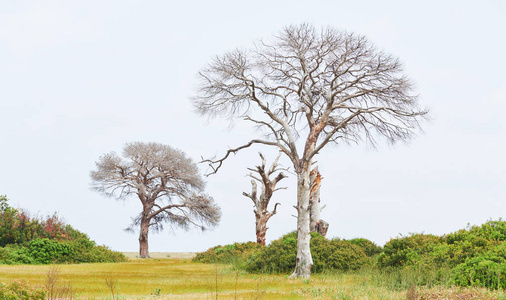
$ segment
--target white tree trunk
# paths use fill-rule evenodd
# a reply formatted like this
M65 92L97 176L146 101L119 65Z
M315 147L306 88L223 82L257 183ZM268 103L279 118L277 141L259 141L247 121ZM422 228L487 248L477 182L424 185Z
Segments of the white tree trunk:
M310 231L312 232L317 231L317 226L320 219L321 208L320 199L320 185L315 182L316 179L319 174L317 166L310 172L310 178L311 190L315 187L314 191L310 195Z
M295 270L291 276L292 277L300 277L309 278L311 273L311 269L313 262L310 250L310 206L309 202L310 186L310 163L306 162L300 173L297 174L297 208L298 212L297 225L297 256Z

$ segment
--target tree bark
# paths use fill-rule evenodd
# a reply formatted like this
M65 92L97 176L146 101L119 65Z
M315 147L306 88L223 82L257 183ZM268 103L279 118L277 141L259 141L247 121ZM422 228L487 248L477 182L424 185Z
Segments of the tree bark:
M257 243L262 245L265 246L266 242L266 237L267 225L266 225L269 218L265 215L257 212L255 210L256 220L256 231Z
M295 269L291 276L292 277L300 277L309 278L311 273L311 269L313 262L310 250L310 206L309 202L310 186L310 162L305 162L301 170L297 174L297 208L298 212L297 225L297 256Z
M320 219L317 224L316 229L315 231L320 233L323 237L327 237L326 236L329 226L328 222L324 221L325 220Z
M323 178L319 172L318 167L315 167L310 173L310 181L311 185L310 198L310 231L319 233L325 237L328 230L329 224L320 217L321 212L324 207L325 206L321 207L320 194L321 181Z
M310 173L310 182L311 186L310 199L310 231L313 232L317 231L318 224L320 219L321 206L320 201L320 187L322 178L319 172L318 167L315 167Z
M142 258L149 258L148 236L149 230L149 224L150 220L143 215L142 218L140 225L139 244L139 257Z

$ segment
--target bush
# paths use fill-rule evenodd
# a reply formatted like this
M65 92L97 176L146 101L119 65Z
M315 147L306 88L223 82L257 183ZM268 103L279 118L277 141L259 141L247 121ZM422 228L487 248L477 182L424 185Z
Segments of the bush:
M267 246L259 250L254 252L246 259L245 268L248 272L257 273L286 273L291 271L295 268L296 256L297 235L296 231L283 236L279 239L273 241Z
M36 239L29 242L27 246L28 255L32 258L34 263L39 264L61 263L66 262L72 262L72 258L74 255L74 249L67 243L63 243L45 238L43 239Z
M383 251L382 247L379 246L367 239L363 238L357 238L349 240L350 243L355 245L357 246L369 257L379 254Z
M112 262L127 261L126 257L121 253L112 251L103 246L97 246L95 242L90 240L87 235L66 224L55 214L44 219L31 218L27 212L9 207L6 196L0 196L0 263L5 264L30 264L71 263Z
M244 243L236 243L228 245L222 246L221 245L211 248L204 252L198 253L193 259L194 262L211 263L219 263L223 264L234 263L244 259L247 255L251 254L255 250L260 249L262 245L252 242L246 242Z
M422 258L430 253L434 253L434 250L443 244L443 239L440 237L432 235L420 234L412 234L408 236L402 236L398 238L392 239L388 242L387 242L383 248L383 253L380 254L378 258L378 267L399 267L407 265L413 265L418 264L424 259Z
M477 256L468 258L465 262L458 265L452 270L453 279L455 284L461 286L475 286L496 289L506 289L506 244L502 243L487 252Z
M26 247L19 246L19 245L14 244L12 245L7 245L4 247L0 247L0 264L35 264L34 258L29 255Z
M44 290L34 289L27 285L27 283L23 281L15 281L6 285L0 282L0 299L5 300L45 300L45 294Z
M471 286L491 288L506 288L506 221L500 220L496 221L489 221L479 226L469 226L464 229L442 236L419 234L413 234L409 236L392 239L384 246L383 251L379 256L377 264L380 268L387 269L397 268L423 270L433 270L434 277L426 282L435 283L440 282L447 272L443 270L450 270L451 283L460 286Z
M336 239L328 240L318 234L312 235L311 244L311 249L313 260L312 272L317 273L334 270L346 271L351 270L357 270L370 262L370 260L361 248L348 241Z
M317 273L330 270L338 270L343 271L359 269L370 261L362 250L358 246L354 245L347 241L338 239L328 240L317 233L312 233L310 245L313 261L312 273ZM287 273L293 271L295 267L297 246L297 232L292 232L273 242L268 246L260 249L252 253L245 263L245 267L247 271L255 273Z

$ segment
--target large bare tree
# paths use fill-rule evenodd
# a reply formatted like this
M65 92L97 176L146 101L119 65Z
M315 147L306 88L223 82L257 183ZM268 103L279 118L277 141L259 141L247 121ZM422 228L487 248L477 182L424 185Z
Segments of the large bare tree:
M265 246L266 240L267 222L272 216L276 214L276 210L279 203L276 203L272 211L267 210L274 191L285 188L276 188L277 184L283 179L287 177L282 171L278 163L281 153L277 157L268 169L266 169L266 160L262 153L258 153L262 161L261 165L257 166L254 168L247 168L252 172L249 176L251 177L252 192L250 193L243 192L243 195L249 198L253 201L254 207L256 231L257 243ZM259 194L257 182L259 182L261 186L260 192ZM269 178L273 175L277 175L273 179Z
M135 142L126 144L123 150L122 157L113 152L101 156L96 163L97 170L91 171L92 189L109 196L124 200L133 195L139 199L142 205L142 211L133 221L128 229L132 230L134 226L140 226L139 243L139 257L144 258L149 257L148 240L149 231L158 231L163 230L164 224L173 225L187 229L193 225L203 230L218 224L221 216L220 209L211 197L203 193L205 184L195 163L180 150L158 143L149 143Z
M390 143L409 140L420 127L419 122L428 111L418 107L417 97L412 91L413 85L404 73L401 63L394 57L376 49L365 37L352 33L339 31L329 27L318 30L311 25L303 24L285 28L270 40L261 40L250 50L236 50L217 57L200 73L201 82L193 103L200 114L210 116L224 116L246 120L260 129L261 134L236 148L229 149L223 157L208 160L214 173L231 154L255 144L260 144L278 148L291 160L297 177L297 208L298 212L297 229L298 237L296 267L292 276L309 277L313 262L310 251L310 170L313 159L326 145L355 142L365 140L376 146L376 136L385 137Z

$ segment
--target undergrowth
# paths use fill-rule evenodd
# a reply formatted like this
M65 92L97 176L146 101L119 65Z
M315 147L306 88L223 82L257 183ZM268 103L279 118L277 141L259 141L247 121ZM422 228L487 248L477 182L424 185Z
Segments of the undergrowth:
M16 209L8 205L8 199L4 196L0 196L0 264L36 264L69 263L112 262L126 261L126 257L121 253L113 251L104 246L99 246L86 235L67 224L56 214L42 218L31 217L27 211Z

